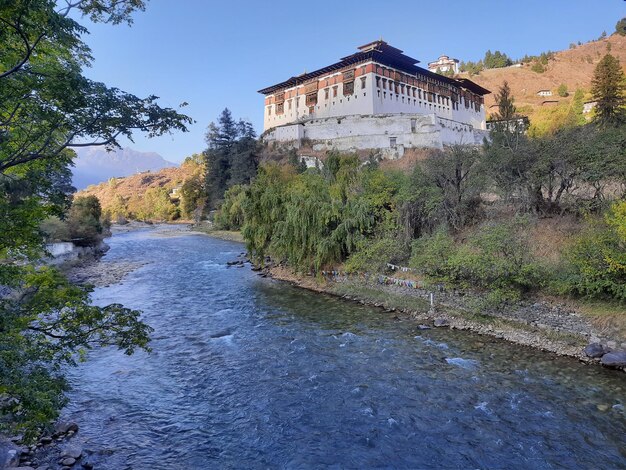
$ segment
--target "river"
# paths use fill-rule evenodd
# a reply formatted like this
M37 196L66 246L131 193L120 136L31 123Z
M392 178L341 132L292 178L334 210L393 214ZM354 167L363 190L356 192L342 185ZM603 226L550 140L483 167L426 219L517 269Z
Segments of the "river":
M111 247L101 265L121 260L147 263L119 283L94 291L94 301L100 305L116 302L144 311L144 320L154 328L151 353L139 352L129 358L111 347L91 351L86 362L70 372L70 402L62 414L82 426L75 439L93 454L98 469L316 468L439 468L480 469L626 468L626 375L470 333L444 329L418 331L414 323L377 309L310 292L259 276L249 269L225 266L244 250L242 245L163 226L116 235L107 241Z

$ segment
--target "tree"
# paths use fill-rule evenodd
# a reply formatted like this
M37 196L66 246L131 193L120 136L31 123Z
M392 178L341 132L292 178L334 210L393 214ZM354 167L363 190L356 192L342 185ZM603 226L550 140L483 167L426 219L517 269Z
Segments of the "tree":
M489 49L485 54L484 61L484 67L488 69L495 68L500 68L512 65L511 59L505 54L499 51L495 51L493 54Z
M71 148L89 145L117 146L121 136L131 139L134 131L141 131L153 137L175 130L185 131L191 119L173 109L160 107L155 96L139 97L88 79L81 71L92 62L91 52L81 38L89 32L73 18L83 15L94 21L114 24L131 21L131 13L144 8L143 0L81 0L62 2L50 0L0 0L0 169L0 283L3 287L0 299L0 393L11 398L0 403L0 427L2 431L23 432L26 438L33 437L56 416L64 401L63 392L65 385L61 365L74 363L85 350L100 345L115 345L128 353L147 346L150 328L140 321L140 313L117 305L102 307L90 306L89 288L70 285L58 271L38 265L37 261L43 253L43 235L40 229L41 221L52 215L63 216L71 201L70 166L75 155ZM93 201L78 201L69 216L79 231L86 227L78 222L87 214L89 234L98 233L98 210Z
M482 180L475 172L478 166L479 156L478 150L469 146L455 145L433 155L424 162L424 171L431 179L440 192L442 208L445 214L446 222L450 229L457 231L476 218L480 200L480 192L482 188Z
M70 236L75 243L83 246L87 246L95 244L101 240L102 230L102 226L100 222L101 214L101 207L98 198L91 194L90 196L78 197L74 199L68 215L67 220Z
M624 79L624 74L618 59L610 54L606 54L600 61L595 69L592 84L592 94L593 98L597 103L595 109L595 116L594 120L600 125L604 126L609 125L618 125L624 122L625 118L624 105L626 101L624 94L625 90Z
M557 91L558 95L562 97L566 97L569 96L568 90L566 84L562 83L558 88Z
M626 36L626 17L624 17L617 22L615 30L617 34L621 35L622 36Z
M206 183L209 207L215 208L228 188L236 184L246 184L255 175L258 163L256 134L250 122L242 120L235 122L230 111L227 107L221 114L217 122L209 124L206 136L207 148L204 153L206 161Z

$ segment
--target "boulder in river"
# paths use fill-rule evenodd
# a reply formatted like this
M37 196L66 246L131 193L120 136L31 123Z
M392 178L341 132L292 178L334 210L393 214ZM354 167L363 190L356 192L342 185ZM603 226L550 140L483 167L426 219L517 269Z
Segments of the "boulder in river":
M585 355L591 358L599 358L608 353L609 349L599 343L592 343L585 347L583 351Z
M19 464L23 449L19 447L7 439L1 438L0 436L0 468L8 468L15 467Z
M613 351L602 356L601 361L602 365L609 367L626 367L626 351Z
M64 449L61 453L61 457L69 457L74 459L78 459L80 458L82 454L82 450L80 447L74 446L69 446Z
M444 318L436 318L433 323L435 327L444 327L449 326L449 321Z
M58 422L55 428L55 435L60 435L65 434L71 431L75 432L74 433L78 431L79 428L76 422Z

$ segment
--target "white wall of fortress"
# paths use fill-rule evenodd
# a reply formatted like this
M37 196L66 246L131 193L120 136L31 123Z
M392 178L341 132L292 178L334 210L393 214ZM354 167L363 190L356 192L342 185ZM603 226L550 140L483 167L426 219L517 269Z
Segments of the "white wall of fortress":
M263 139L267 143L277 142L298 148L304 138L311 142L314 150L330 150L351 151L365 149L380 149L384 156L393 158L402 156L405 148L441 148L445 145L462 144L481 144L485 131L474 129L471 125L440 117L434 114L384 114L374 115L370 114L319 118L314 118L271 129L264 134Z

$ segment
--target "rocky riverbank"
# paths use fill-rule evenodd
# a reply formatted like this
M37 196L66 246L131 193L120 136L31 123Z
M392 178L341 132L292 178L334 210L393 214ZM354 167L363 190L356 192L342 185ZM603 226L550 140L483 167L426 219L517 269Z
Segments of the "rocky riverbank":
M598 330L582 315L564 304L539 300L527 301L495 310L482 310L478 312L470 307L481 297L476 293L440 290L434 293L433 305L430 304L430 294L429 290L377 283L376 277L343 277L331 279L297 275L284 266L271 266L264 271L276 280L286 281L303 288L382 308L389 312L412 317L421 328L444 327L469 331L502 339L517 344L533 347L560 355L573 357L585 362L596 362L611 367L622 369L626 366L626 338L611 337Z
M19 444L19 438L12 439L0 438L0 468L19 470L68 470L74 468L81 468L87 470L94 468L93 452L88 449L84 449L82 445L73 438L79 431L78 423L70 422L58 422L51 433L41 436L36 443L28 446Z

